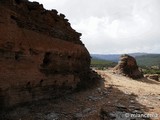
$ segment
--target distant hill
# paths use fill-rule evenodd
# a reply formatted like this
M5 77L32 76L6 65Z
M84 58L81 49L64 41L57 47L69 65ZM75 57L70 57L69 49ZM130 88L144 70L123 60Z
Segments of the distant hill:
M92 58L91 61L91 67L95 67L99 69L108 68L109 67L113 67L117 65L117 63L115 62L110 61L106 60L104 60Z
M91 54L91 57L95 59L108 60L109 61L118 62L120 57L122 54ZM128 54L134 57L145 55L147 55L147 53L130 53Z
M144 53L130 53L128 54L136 58L138 65L143 66L150 66L148 67L155 65L160 65L160 54ZM122 54L91 54L92 59L107 60L107 61L118 62L120 57Z
M105 60L109 61L118 62L119 60L119 56L120 58L121 54L91 54L91 57L94 59Z
M160 54L146 54L148 55L137 56L135 57L137 61L138 65L143 66L150 66L148 67L152 66L156 66L154 65L159 66L160 66Z

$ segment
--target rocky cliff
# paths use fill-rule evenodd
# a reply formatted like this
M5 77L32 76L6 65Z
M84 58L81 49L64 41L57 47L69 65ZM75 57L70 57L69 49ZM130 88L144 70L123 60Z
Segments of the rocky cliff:
M80 39L81 34L77 32L71 28L70 24L63 14L58 14L57 10L45 10L42 5L37 2L30 2L27 0L1 0L0 3L0 106L5 107L16 105L20 103L30 102L35 101L42 99L46 99L58 96L62 94L68 90L69 91L73 89L77 86L87 82L88 78L89 69L90 63L90 56L87 50L84 46Z
M120 74L127 76L134 79L142 78L143 76L142 72L140 71L136 61L135 58L129 55L125 54L126 55L122 55L119 62L117 66L114 67L114 72Z

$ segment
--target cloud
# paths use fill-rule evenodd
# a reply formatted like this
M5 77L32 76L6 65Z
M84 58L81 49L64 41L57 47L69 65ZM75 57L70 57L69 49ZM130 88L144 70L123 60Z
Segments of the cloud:
M50 9L56 9L60 12L65 14L70 21L73 28L77 31L82 33L82 37L81 39L90 52L91 53L112 53L145 52L153 52L160 53L160 21L160 0L98 0L100 1L92 0L51 0L39 0L40 3L43 3L45 8Z

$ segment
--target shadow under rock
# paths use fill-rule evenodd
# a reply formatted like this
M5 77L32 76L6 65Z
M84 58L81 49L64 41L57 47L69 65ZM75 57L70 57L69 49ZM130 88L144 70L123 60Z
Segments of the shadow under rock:
M100 77L102 76L100 75L96 72L97 71L91 70L90 71L87 76L89 77L87 78L81 78L83 79L82 82L81 81L79 85L78 83L76 90L75 88L76 93L78 91L84 91L85 90L94 88L100 86L104 86L104 80L105 82L104 78Z
M73 97L75 96L74 93L79 94L80 91L85 91L90 89L93 91L97 90L97 88L101 88L100 89L101 94L96 94L98 95L97 97L95 93L96 98L101 96L102 99L95 101L89 101L90 107L93 106L98 105L95 115L85 115L80 118L71 117L76 113L70 113L68 108L63 106L59 106L59 101L64 101L61 103L65 104L65 99L63 99L39 101L38 104L34 104L34 103L28 106L16 108L16 109L9 112L0 117L3 120L14 120L20 118L26 118L27 116L31 116L29 120L41 120L48 119L48 117L56 119L58 118L61 120L72 120L94 120L92 119L99 120L132 120L130 119L137 120L142 120L142 119L146 120L150 120L149 118L135 117L130 116L133 115L131 114L136 115L142 114L148 111L149 109L145 106L141 104L135 99L139 96L137 96L131 93L125 93L114 86L112 85L106 85L105 87L105 81L99 74L94 71L93 71L89 74L90 78L91 79L81 86L71 94L69 94ZM75 101L70 102L66 102L68 107L73 104L75 108L73 109L77 109L78 104L82 104L83 103L77 101L77 99L70 99ZM62 112L63 111L69 111L64 115L65 117L61 116L58 111ZM70 100L67 94L66 96L62 96L66 97ZM57 103L54 102L57 101ZM77 104L76 106L75 103ZM28 119L23 119L26 120Z
M51 106L52 104L59 103L59 100L64 100L70 96L74 96L74 93L77 93L91 89L94 89L98 87L96 86L104 86L104 81L98 73L97 75L97 72L91 70L88 74L88 77L83 79L85 79L85 80L79 84L78 83L77 89L73 90L72 92L68 92L68 94L66 94L59 96L55 98L52 97L52 99L47 99L39 100L34 102L28 103L21 105L16 106L12 108L4 110L0 112L0 120L10 120L21 119L28 120L27 116L31 116L28 118L31 120L37 120L37 118L37 116L40 116L42 117L38 118L38 120L45 120L43 119L49 120L44 117L47 117L43 114L48 114L50 111L47 106ZM44 109L44 113L42 113L40 112L41 115L39 115L39 112L42 109ZM61 107L60 105L59 108ZM65 109L67 109L66 107ZM38 115L37 114L38 112Z

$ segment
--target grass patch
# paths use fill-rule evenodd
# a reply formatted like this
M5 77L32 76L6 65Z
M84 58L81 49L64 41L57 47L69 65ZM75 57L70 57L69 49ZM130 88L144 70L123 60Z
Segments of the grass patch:
M115 62L104 60L96 59L92 58L94 59L91 59L91 67L93 67L97 69L103 70L108 68L109 67L113 67L117 65L117 63Z

